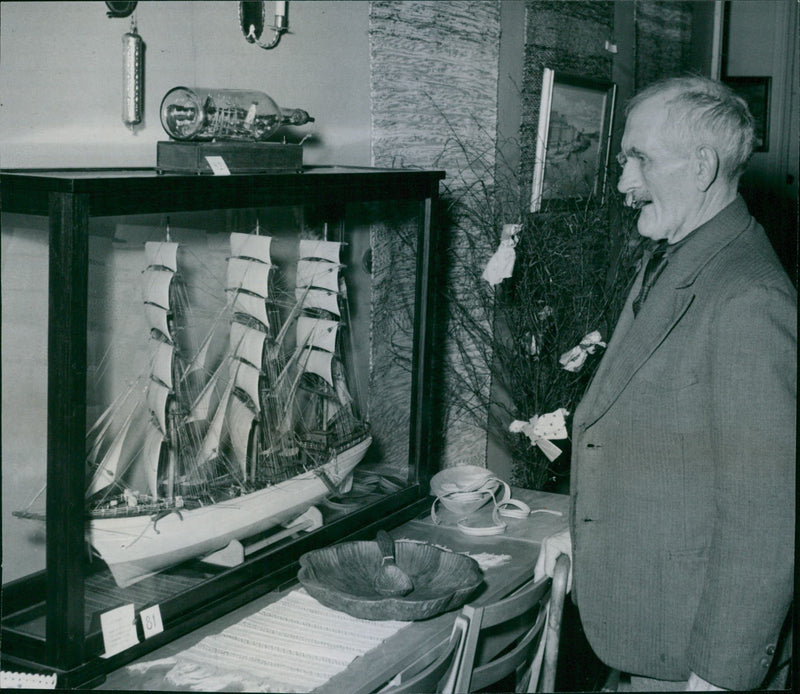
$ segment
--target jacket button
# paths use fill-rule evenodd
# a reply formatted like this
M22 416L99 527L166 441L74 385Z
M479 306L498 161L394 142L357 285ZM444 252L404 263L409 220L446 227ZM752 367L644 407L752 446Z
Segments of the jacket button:
M768 655L772 656L776 653L776 648L774 644L771 644L767 646L765 650Z
M764 668L768 668L771 662L771 659L765 657L760 660L760 666Z

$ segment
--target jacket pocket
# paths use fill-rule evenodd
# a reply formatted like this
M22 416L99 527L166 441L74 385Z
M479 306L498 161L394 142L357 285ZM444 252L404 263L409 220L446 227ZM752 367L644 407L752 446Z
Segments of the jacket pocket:
M665 374L658 383L642 376L635 384L631 384L635 391L633 395L634 405L638 412L634 415L636 419L648 423L649 427L662 428L673 434L685 434L706 428L707 409L705 404L704 389L698 378L693 375L687 375L683 381Z

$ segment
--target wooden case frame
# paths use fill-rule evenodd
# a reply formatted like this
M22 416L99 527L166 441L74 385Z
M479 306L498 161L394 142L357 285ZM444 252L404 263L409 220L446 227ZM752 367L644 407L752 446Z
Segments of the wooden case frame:
M162 175L152 169L96 170L21 170L0 172L2 212L46 216L49 220L48 391L47 420L46 570L2 586L2 669L57 673L59 687L72 688L101 681L106 673L295 578L300 554L337 541L372 537L378 528L391 528L417 514L428 502L428 480L437 471L431 448L431 334L436 312L432 279L435 272L437 233L433 218L442 172L320 167L309 167L298 173L219 176ZM411 381L410 466L416 473L416 482L297 541L221 574L208 584L181 594L161 608L165 631L109 658L98 657L103 650L101 633L86 633L82 557L85 550L83 511L85 475L88 234L90 218L103 216L313 204L341 210L349 202L376 202L402 200L416 205L417 240L414 356ZM13 629L13 617L37 611L46 619L46 638L40 641Z

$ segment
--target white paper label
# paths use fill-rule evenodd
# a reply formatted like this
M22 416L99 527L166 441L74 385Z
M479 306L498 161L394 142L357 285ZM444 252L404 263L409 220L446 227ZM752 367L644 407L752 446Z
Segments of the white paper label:
M135 645L139 642L136 631L134 604L128 604L104 613L100 615L101 627L106 652L101 656L107 658Z
M230 172L222 156L207 156L205 157L214 175L230 175Z
M159 633L163 632L163 625L159 605L155 605L140 612L140 616L142 623L145 638L149 638Z

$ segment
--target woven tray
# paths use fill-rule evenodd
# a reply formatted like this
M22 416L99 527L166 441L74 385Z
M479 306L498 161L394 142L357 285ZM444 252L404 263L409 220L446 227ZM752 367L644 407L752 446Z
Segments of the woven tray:
M342 543L306 553L300 557L299 581L311 595L324 605L362 619L411 621L425 619L462 606L483 581L483 574L477 562L470 557L417 542L398 541L394 544L396 565L407 573L414 583L414 589L407 595L400 597L386 597L379 594L372 586L383 556L375 541L357 541Z

